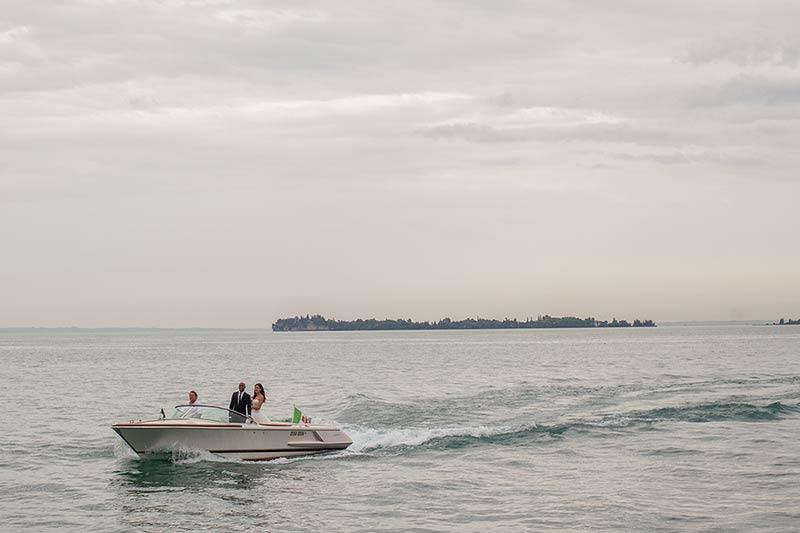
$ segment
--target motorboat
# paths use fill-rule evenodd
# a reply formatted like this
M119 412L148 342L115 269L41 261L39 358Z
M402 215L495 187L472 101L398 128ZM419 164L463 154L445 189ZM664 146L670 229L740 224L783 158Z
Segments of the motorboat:
M131 421L112 425L112 429L139 455L166 454L177 451L202 450L224 457L253 461L296 457L345 449L353 443L349 436L336 426L281 422L257 423L250 417L225 408L209 405L186 405L177 405L173 414L159 419Z

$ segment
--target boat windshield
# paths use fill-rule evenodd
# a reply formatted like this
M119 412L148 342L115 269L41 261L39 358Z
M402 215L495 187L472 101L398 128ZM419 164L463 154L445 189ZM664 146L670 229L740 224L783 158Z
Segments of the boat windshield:
M207 405L178 405L170 418L193 418L222 423L243 423L247 421L248 417L240 413L219 407Z

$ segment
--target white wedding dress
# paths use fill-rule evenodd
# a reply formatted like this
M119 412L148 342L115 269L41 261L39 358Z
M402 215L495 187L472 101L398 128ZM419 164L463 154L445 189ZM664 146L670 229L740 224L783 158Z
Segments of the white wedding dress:
M270 419L264 415L261 411L262 403L257 399L253 399L252 403L251 416L254 422L258 424L266 424L270 423Z

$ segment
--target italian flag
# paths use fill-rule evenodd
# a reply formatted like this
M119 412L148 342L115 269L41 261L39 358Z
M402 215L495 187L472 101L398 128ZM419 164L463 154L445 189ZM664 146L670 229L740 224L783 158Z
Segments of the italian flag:
M296 424L301 422L304 424L308 424L311 422L311 418L303 414L301 410L294 406L293 424L294 423Z

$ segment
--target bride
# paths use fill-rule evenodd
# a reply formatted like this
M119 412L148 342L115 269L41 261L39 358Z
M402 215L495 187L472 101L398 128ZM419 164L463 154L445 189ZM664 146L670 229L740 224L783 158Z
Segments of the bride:
M265 402L265 392L263 386L258 382L254 387L251 416L254 422L261 424L266 424L271 421L260 411Z

